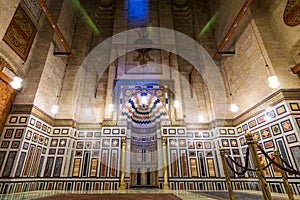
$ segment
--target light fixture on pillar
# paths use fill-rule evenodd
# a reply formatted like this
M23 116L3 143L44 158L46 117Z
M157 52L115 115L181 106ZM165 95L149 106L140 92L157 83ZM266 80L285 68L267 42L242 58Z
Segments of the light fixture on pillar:
M22 86L23 79L19 77L14 77L12 82L9 84L15 89L20 89Z
M252 24L250 22L252 30L254 34L256 40L261 54L263 58L265 65L265 67L267 75L268 79L267 77L269 83L269 87L274 89L278 87L280 84L280 83L277 76L273 74L275 73L273 72L272 74L272 71L270 67L267 62L266 58L263 51L255 31Z

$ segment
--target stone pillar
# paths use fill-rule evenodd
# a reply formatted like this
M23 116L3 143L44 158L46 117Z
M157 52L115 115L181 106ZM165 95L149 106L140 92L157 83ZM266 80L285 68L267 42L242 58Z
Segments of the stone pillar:
M126 138L122 138L122 153L121 168L121 176L120 185L119 189L121 190L125 190L126 189L125 186L125 164L126 148Z
M107 89L106 102L105 109L104 114L105 112L104 118L106 119L110 119L115 118L117 117L113 115L114 111L116 114L118 108L115 107L113 113L109 112L108 108L109 104L113 104L114 92L114 82L117 72L117 68L122 65L120 63L124 62L125 61L121 60L125 58L125 56L121 57L119 55L125 54L126 50L127 49L116 49L112 47L110 52L111 56L110 59L117 55L118 57L118 62L115 63L120 66L115 66L114 62L110 63L109 68L107 85ZM114 19L113 35L115 35L119 33L127 30L127 10L128 1L116 0L116 7ZM127 44L127 34L123 34L123 37L113 37L111 41L113 45L116 44ZM118 106L118 103L114 104Z
M180 106L176 109L176 119L183 119L182 104L182 98L180 82L180 74L178 71L178 64L176 52L176 49L171 49L175 52L170 52L168 58L168 60L162 59L162 64L164 64L168 66L172 69L170 72L170 79L174 79L174 91L172 91L175 95L174 100L178 100L180 102ZM171 4L170 0L167 0L163 1L159 1L159 10L163 10L165 12L159 12L159 23L162 28L174 29L173 24L174 24L173 19L172 9L169 5ZM169 34L165 34L163 30L162 30L160 34L160 43L163 44L176 44L176 42L175 33L171 35ZM168 48L172 48L171 46ZM168 102L171 103L171 101Z

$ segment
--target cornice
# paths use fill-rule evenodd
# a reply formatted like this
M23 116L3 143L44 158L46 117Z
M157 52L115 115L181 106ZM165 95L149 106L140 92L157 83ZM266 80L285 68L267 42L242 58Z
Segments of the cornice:
M219 127L234 127L246 121L255 116L260 114L266 107L275 105L285 100L300 100L300 89L282 89L277 91L263 100L253 106L233 119L217 119L207 123L200 123L196 124L190 123L185 124L183 120L172 120L172 126L186 126L187 129L191 129L210 130ZM35 116L44 121L50 125L54 127L71 127L79 130L86 129L101 129L102 127L117 126L117 122L114 120L105 119L102 123L79 123L72 119L56 119L50 116L37 107L31 104L13 104L11 109L11 113L22 114L31 114Z

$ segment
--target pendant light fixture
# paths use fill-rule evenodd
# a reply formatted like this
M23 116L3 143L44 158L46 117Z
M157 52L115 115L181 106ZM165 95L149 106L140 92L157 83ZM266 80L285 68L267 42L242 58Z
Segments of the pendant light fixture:
M267 79L269 84L268 84L270 88L277 89L275 88L279 87L280 83L277 76L273 73L267 62L266 58L263 51L257 36L256 33L256 32L253 27L252 23L250 23L251 27L253 32L259 48L261 54L263 58L265 64L265 68L266 72L268 78Z
M230 108L231 112L232 112L236 113L239 109L236 103L234 103L234 100L231 91L230 94L230 101L232 102L230 106Z
M17 90L18 88L19 90L22 86L23 79L19 77L14 77L12 82L10 84L13 88Z

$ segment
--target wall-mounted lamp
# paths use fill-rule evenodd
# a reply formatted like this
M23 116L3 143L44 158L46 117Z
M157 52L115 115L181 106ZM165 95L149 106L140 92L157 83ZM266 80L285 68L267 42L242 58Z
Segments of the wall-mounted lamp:
M23 79L19 77L14 77L12 82L9 84L15 89L20 89L22 86Z

